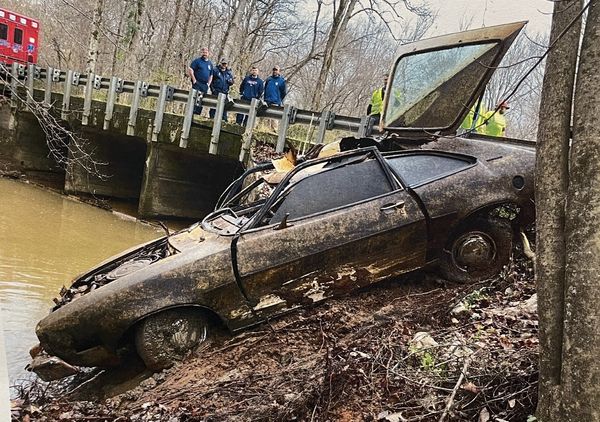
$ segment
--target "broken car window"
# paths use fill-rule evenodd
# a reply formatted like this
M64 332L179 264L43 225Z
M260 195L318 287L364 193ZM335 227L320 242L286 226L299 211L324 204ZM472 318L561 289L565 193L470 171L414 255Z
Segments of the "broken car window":
M443 128L451 126L469 102L474 91L468 87L475 87L480 83L500 49L499 43L485 43L460 46L405 56L400 59L395 68L390 98L385 111L385 122L390 127Z
M306 176L294 184L289 186L287 190L283 192L281 198L272 208L273 215L269 223L279 223L287 213L290 219L302 217L345 206L384 194L392 191L392 187L378 161L373 159L364 161L364 160L350 161L344 165L329 168L326 166L318 173ZM309 172L309 167L303 173Z
M386 158L392 168L409 187L415 186L450 175L462 169L469 167L476 162L456 157L428 154L407 154L401 156Z

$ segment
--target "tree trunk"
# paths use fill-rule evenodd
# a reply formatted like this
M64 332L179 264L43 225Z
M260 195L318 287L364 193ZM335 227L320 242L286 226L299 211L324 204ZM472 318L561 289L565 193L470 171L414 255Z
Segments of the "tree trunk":
M242 48L246 34L243 33L243 27L242 22L245 17L248 17L247 8L248 0L239 0L237 8L237 12L233 20L232 37L232 41L230 46L225 45L225 52L226 56L230 56L234 54L239 54L244 52ZM231 56L228 60L232 60Z
M116 41L114 45L112 57L111 70L111 75L117 74L117 65L120 55L122 58L122 54L119 50L123 48L120 41L123 29L123 25L125 16L124 13L120 14L117 32Z
M96 68L98 56L99 40L100 29L102 24L102 17L104 6L104 0L97 0L96 5L94 12L92 26L92 30L89 41L88 54L88 58L86 64L86 71L89 75L89 73L96 73Z
M183 46L179 50L178 57L179 63L178 70L179 74L178 75L181 87L186 86L189 82L189 78L186 71L189 58L184 52ZM183 24L182 29L181 37L182 43L189 43L188 35L189 29L193 8L194 0L188 0L185 9L185 19Z
M231 16L226 25L217 55L217 60L219 60L223 57L225 52L233 51L227 47L229 43L231 38L236 39L237 33L241 26L241 18L245 9L247 2L246 0L239 0L237 4L233 3L233 11Z
M179 21L180 10L181 6L181 0L177 0L175 6L174 17L167 34L167 38L163 47L158 66L158 69L161 71L166 72L164 68L168 53L172 51L173 47L172 44L175 31L177 25Z
M568 159L573 89L581 24L579 22L558 43L547 59L540 109L540 121L538 131L536 162L536 179L535 184L537 212L536 231L536 281L538 293L538 311L540 323L540 379L538 399L538 415L541 421L559 420L558 393L560 383L564 310L565 244L564 232L565 212L565 201L568 183ZM551 33L551 42L553 42L580 10L581 0L570 0L563 2L555 2Z
M326 86L329 72L333 64L334 57L340 40L345 31L356 4L358 0L341 0L338 9L335 13L331 28L329 32L323 58L323 62L320 70L319 75L314 91L312 102L312 109L317 111L320 110L323 92Z
M574 104L573 135L569 167L569 188L567 197L565 231L567 253L566 258L565 314L561 378L564 415L560 420L566 422L584 421L589 422L600 421L600 368L597 355L600 349L600 133L596 124L600 112L600 36L600 3L592 0L588 13L580 55Z

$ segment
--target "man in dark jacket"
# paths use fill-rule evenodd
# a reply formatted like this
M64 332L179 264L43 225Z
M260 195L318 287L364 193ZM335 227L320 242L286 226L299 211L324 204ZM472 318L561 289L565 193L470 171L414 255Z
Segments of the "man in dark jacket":
M228 64L226 58L222 58L220 62L218 67L214 69L212 81L211 86L211 91L213 95L217 95L220 93L227 95L229 92L230 87L234 82L234 77L231 71L226 64ZM216 109L211 108L209 114L212 119L216 113ZM224 110L223 115L223 119L227 122L227 114Z
M192 83L192 88L197 90L203 95L207 93L209 86L212 82L214 67L213 63L209 59L209 49L205 47L201 49L201 56L193 60L188 69L188 75L190 76ZM202 110L202 106L194 106L194 114L200 114Z
M275 66L272 70L272 75L267 78L265 82L264 95L264 99L266 103L270 106L274 105L281 106L286 95L286 85L284 77L280 73L280 66Z
M255 98L258 99L263 95L264 87L264 82L258 75L259 72L257 66L252 66L249 74L245 77L241 83L240 88L241 99L245 100L250 101ZM247 122L248 116L240 113L236 114L236 123L245 126Z

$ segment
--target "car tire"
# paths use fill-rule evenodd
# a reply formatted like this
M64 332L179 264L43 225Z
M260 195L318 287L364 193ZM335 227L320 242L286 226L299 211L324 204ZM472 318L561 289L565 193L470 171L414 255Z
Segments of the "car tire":
M442 253L440 265L441 273L450 281L461 283L471 283L484 280L492 277L500 272L504 266L508 264L512 252L513 234L510 223L506 220L495 218L478 218L465 224L453 234Z
M182 360L189 352L202 343L206 342L209 337L210 325L209 319L199 310L187 308L176 308L163 311L148 317L140 322L135 332L135 345L138 354L149 369L157 371L171 367L178 361Z

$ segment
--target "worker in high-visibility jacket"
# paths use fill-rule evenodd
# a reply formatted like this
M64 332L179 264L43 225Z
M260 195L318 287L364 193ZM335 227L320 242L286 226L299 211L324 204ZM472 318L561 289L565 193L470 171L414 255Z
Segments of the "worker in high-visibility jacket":
M463 121L460 127L466 131L485 134L486 130L484 123L484 118L483 116L487 113L483 105L480 105L475 124L473 124L473 120L475 115L475 106L472 107L467 115Z
M506 120L505 115L506 111L510 108L508 102L504 101L497 106L497 110L493 110L488 112L484 115L485 128L485 134L490 136L501 137L506 136Z
M383 86L375 90L372 95L371 101L367 109L367 114L371 116L374 125L379 124L383 107L383 103L385 96L385 91L387 84L389 75L385 73L383 80Z

